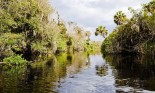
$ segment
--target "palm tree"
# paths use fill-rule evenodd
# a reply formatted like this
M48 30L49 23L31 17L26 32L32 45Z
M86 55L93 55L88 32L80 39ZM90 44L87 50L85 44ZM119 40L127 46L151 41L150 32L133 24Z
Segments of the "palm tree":
M96 36L100 34L102 36L105 38L107 36L108 32L109 31L105 28L107 27L102 26L98 26L100 27L96 28L95 36L96 34Z
M114 21L117 25L121 25L125 23L126 23L127 19L125 14L121 11L118 11L114 16Z

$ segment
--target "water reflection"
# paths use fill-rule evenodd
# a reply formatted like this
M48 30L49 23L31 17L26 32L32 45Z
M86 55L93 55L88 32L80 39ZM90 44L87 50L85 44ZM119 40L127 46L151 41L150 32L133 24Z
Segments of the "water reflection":
M105 76L109 73L107 72L108 70L108 65L104 64L106 65L103 65L99 66L101 65L96 65L95 69L96 67L96 73L97 75L103 77L101 76Z
M128 56L116 55L111 55L104 57L109 64L113 67L113 71L117 71L113 73L116 79L115 81L117 89L118 88L117 92L119 91L124 92L136 92L134 91L144 92L144 90L155 91L155 61L153 57L149 56L142 56L132 55Z
M0 93L52 93L57 93L56 88L57 87L61 87L61 83L65 81L63 80L67 77L71 77L73 73L74 74L77 73L82 70L85 66L87 61L87 55L83 53L69 54L64 54L66 53L55 56L51 56L51 57L44 58L44 62L36 62L31 64L27 66L21 67L16 67L9 69L10 68L4 69L6 67L0 67Z
M59 93L115 93L115 89L114 82L115 84L114 78L111 73L112 73L112 71L110 67L103 59L101 54L97 55L87 55L86 60L87 61L82 61L83 66L82 64L80 68L79 66L80 70L78 73L72 73L72 76L65 79L65 82L61 83L61 87L57 89ZM81 58L81 56L79 56L79 58L77 60ZM74 64L71 65L74 67L75 70ZM77 63L76 66L78 66Z
M67 53L56 55L57 56L51 55L46 56L48 57L43 58L43 61L37 62L35 62L26 66L20 67L6 68L2 66L0 68L0 93L126 93L130 92L132 93L137 92L144 93L148 93L152 91L155 91L155 62L154 57L148 56L138 56L134 55L130 56L115 55L108 55L103 57L101 56L103 55L99 54L94 55L86 53L82 53L78 52L80 53L69 54L65 54Z

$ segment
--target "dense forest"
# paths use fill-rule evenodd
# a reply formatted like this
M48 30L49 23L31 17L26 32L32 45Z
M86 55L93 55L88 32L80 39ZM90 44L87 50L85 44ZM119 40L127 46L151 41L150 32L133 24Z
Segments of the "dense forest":
M92 51L100 46L100 42L90 41L90 37L91 33L88 31L83 30L85 29L72 22L64 22L61 18L58 12L52 8L52 6L49 2L48 0L0 0L0 55L2 63L7 63L10 65L18 65L26 63L28 61L32 61L43 55L50 54L54 54L62 52L66 52L85 51L89 52ZM57 17L55 20L52 16L52 15L56 15Z
M142 9L138 9L136 10L131 7L130 7L127 9L131 12L132 16L133 17L129 18L121 11L118 11L114 16L114 22L115 22L117 26L116 27L111 34L107 37L105 39L102 44L102 52L106 54L117 53L125 54L129 53L136 54L155 54L155 0L152 0L151 2L142 5ZM101 30L101 31L97 28L95 33L100 32L104 35L106 32L106 30ZM101 28L100 26L99 28ZM102 28L104 28L103 26Z

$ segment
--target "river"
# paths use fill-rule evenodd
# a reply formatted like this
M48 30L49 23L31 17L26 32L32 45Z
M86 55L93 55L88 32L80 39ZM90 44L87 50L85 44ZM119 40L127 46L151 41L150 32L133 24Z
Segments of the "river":
M55 56L49 57L43 62L35 62L27 66L10 68L0 67L0 93L129 93L155 93L155 61L153 57L149 56L138 56L134 55L130 56L112 55L103 56L99 53L95 54L80 53L79 51L79 53L69 54L62 54Z

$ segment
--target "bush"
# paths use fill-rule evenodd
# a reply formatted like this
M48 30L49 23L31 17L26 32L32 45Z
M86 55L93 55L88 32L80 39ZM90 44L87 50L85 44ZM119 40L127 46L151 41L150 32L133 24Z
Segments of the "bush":
M23 59L21 55L14 55L7 58L4 58L3 61L4 62L10 65L23 65L27 63L28 62L24 59Z

